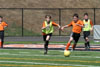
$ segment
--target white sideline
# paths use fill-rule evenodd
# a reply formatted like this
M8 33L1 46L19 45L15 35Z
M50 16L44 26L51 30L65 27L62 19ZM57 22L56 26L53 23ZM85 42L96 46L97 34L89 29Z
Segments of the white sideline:
M8 55L12 56L10 55L17 56L41 56L50 57L48 56L53 57L65 57L61 55L31 55L33 54L29 55L21 54L17 54L5 53L0 53L0 55ZM100 58L99 56L94 56L96 57L90 56L69 56L71 57L75 57L88 58Z
M57 57L64 57L61 55L27 55L21 54L17 54L5 53L0 53L0 55L10 55L19 56L17 55L22 56L44 56ZM77 57L90 58L100 58L99 56L94 57L90 56L69 56L72 57Z
M96 66L88 65L82 65L70 64L62 64L50 63L43 63L31 62L26 62L14 61L0 61L0 63L6 63L4 62L9 63L20 63L31 64L35 64L48 65L52 65L65 66L76 66L89 67L100 67L100 66Z

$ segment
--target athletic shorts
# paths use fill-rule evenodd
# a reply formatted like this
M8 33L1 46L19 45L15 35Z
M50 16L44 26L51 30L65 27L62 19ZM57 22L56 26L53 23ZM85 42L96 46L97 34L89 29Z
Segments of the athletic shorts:
M49 41L52 35L52 33L49 34L43 35L43 39L45 42L48 35L50 36Z
M80 37L80 35L81 34L72 32L70 36L71 37L73 37L74 41L77 43Z
M90 31L83 31L84 38L85 40L85 38L90 36Z
M0 31L0 37L1 39L4 38L4 31Z

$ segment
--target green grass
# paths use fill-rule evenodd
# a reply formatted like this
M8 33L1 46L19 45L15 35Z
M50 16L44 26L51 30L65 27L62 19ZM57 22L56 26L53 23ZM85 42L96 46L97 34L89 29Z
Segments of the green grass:
M70 53L72 54L68 57L64 57L63 52L63 50L49 50L47 55L42 54L44 53L44 50L40 50L28 49L0 49L0 67L99 67L100 65L100 59L99 55L100 57L100 52L86 51L74 51Z

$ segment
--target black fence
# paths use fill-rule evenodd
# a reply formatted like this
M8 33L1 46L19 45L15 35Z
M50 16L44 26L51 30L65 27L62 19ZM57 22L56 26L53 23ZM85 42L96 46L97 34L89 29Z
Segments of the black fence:
M99 24L100 20L99 18L100 16L100 8L0 8L0 15L4 17L4 22L5 20L8 24L9 25L8 28L5 29L5 36L39 36L41 35L41 31L42 23L45 19L44 16L48 14L52 16L52 20L56 22L62 26L68 24L69 24L72 19L72 17L74 13L78 13L80 17L81 21L82 20L84 16L82 15L87 12L89 14L89 18L93 21L94 25L99 25L100 23ZM55 27L55 31L53 35L61 36L66 35L70 35L71 29L71 28L66 29L65 28L66 32L62 32L56 28Z

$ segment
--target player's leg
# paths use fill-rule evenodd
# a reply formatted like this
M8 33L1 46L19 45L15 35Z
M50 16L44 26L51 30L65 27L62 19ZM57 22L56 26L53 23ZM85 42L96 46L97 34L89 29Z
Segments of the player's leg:
M46 37L45 44L44 46L45 50L44 54L47 54L48 50L48 46L50 38L51 38L52 34L48 34Z
M74 51L77 44L80 37L80 34L76 34L73 36L74 42L74 43L72 47L72 51L73 49Z
M2 43L0 38L0 48L2 48Z
M86 31L83 32L85 43L84 42L85 46L86 51L87 49L87 45L86 34L87 36Z
M49 41L50 37L51 36L47 35L45 43L45 53L43 54L47 54Z
M89 37L88 36L90 35L90 31L85 31L84 33L85 45L86 51L89 47L90 49Z
M73 42L73 37L74 33L72 32L70 36L70 38L67 44L66 45L65 51L66 50L68 50L70 45L71 45L72 40Z
M2 32L0 30L0 49L2 46L2 41L1 43L2 36Z
M47 35L43 35L44 45L44 54L46 51L46 39Z
M87 45L88 48L90 48L90 44L89 39L90 38L86 37Z
M89 38L87 36L85 39L85 48L86 50L90 48Z
M66 45L65 51L66 50L68 50L70 45L71 45L72 40L73 42L73 37L70 37L70 38L67 44Z
M90 31L88 31L87 38L86 37L87 41L87 45L89 49L90 47L89 37L90 35Z
M1 40L1 48L3 48L4 38L4 31L2 31Z

